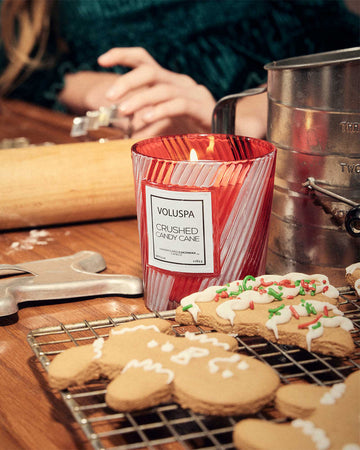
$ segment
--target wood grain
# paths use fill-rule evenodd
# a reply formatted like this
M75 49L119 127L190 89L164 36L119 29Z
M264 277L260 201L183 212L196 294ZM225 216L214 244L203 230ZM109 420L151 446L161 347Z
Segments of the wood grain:
M58 395L49 388L44 370L40 366L26 340L29 330L50 326L56 326L60 323L70 323L95 320L148 312L144 304L143 298L126 298L118 296L58 302L32 302L22 307L16 315L0 319L0 448L8 450L15 449L91 449L84 436ZM15 250L10 247L13 242L23 243L29 236L29 230L3 232L0 236L0 264L14 264L22 262L70 255L82 250L97 251L103 255L108 266L104 273L123 273L142 277L136 219L122 220L46 228L49 234L46 245L34 245L33 249L25 250L20 247Z
M73 118L14 100L0 103L0 139L23 136L39 146L20 149L0 150L0 224L0 264L13 264L41 259L67 256L82 250L91 250L101 253L108 265L104 273L128 274L142 277L136 218L81 223L65 226L55 225L65 221L84 220L106 216L105 212L111 210L116 217L134 212L132 171L130 167L129 142L122 141L112 142L106 148L94 142L83 143L68 136ZM57 302L33 302L21 305L18 314L0 319L0 448L6 450L67 450L92 448L57 393L51 390L47 384L46 375L27 342L27 334L31 330L48 326L114 317L147 312L143 298L126 298L117 296ZM43 225L52 222L52 227L47 227L48 236L29 246L30 228L16 229L13 227ZM101 137L119 138L119 133L111 129L103 129ZM51 147L39 147L46 140L59 145Z
M51 111L35 105L31 105L19 100L8 100L0 99L0 140L4 139L24 137L28 139L31 145L42 145L48 142L55 144L75 143L99 140L100 138L115 139L121 139L123 136L123 132L117 128L102 127L97 130L90 130L87 135L82 137L71 137L70 133L74 117L57 111Z

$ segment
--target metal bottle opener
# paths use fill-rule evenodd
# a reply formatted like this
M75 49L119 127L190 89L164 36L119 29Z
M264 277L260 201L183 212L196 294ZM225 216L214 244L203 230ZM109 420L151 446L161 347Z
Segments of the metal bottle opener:
M17 312L19 303L30 301L63 299L113 294L122 295L141 295L143 291L143 284L140 278L127 275L99 274L95 273L106 269L106 262L99 253L88 251L82 251L69 256L35 261L13 265L0 264L0 316L6 316ZM19 273L25 274L19 277L10 276Z

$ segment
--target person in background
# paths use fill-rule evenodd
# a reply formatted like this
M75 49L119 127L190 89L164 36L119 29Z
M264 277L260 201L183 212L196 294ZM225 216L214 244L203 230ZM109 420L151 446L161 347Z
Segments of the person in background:
M138 138L167 134L210 131L212 111L217 100L224 96L258 86L266 82L265 64L275 60L312 53L359 46L359 16L351 12L341 0L63 0L1 0L0 93L2 97L15 98L47 107L78 114L116 103L121 113L132 117L133 137ZM264 138L266 131L266 94L242 99L239 134Z

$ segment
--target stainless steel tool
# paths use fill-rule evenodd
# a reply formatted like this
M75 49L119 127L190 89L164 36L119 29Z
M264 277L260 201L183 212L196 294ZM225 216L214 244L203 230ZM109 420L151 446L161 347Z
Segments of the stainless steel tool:
M359 226L360 216L360 47L296 57L270 63L264 67L268 72L267 92L268 100L267 139L277 147L277 159L266 268L268 273L285 273L294 271L308 273L326 273L334 284L341 285L344 281L344 268L359 260L360 254ZM239 97L261 93L265 89L254 89L220 99L213 112L213 132L231 133L235 132L235 121L236 103ZM307 179L317 179L317 192L315 196L309 192L315 187L305 184Z
M121 295L141 295L143 291L142 279L127 275L100 274L96 273L106 269L106 262L99 253L88 251L82 251L69 256L35 261L13 265L0 264L0 316L6 316L17 312L19 303L31 301L64 299L114 294ZM18 277L13 277L14 274L22 274Z

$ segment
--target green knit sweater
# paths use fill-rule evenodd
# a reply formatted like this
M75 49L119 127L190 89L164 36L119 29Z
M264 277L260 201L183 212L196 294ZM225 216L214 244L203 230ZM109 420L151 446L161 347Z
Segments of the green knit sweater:
M266 81L265 63L293 56L350 47L359 45L359 17L349 13L340 0L58 0L54 13L57 29L61 36L68 43L69 52L62 55L52 69L38 70L11 94L10 96L58 109L57 94L62 89L64 73L82 70L103 70L96 64L97 57L112 47L131 46L142 46L165 68L188 75L208 88L217 99L225 95L256 86ZM55 35L51 35L48 47L49 54L54 54L56 47ZM0 64L3 69L7 60L0 47ZM122 73L129 69L117 67L111 70Z

